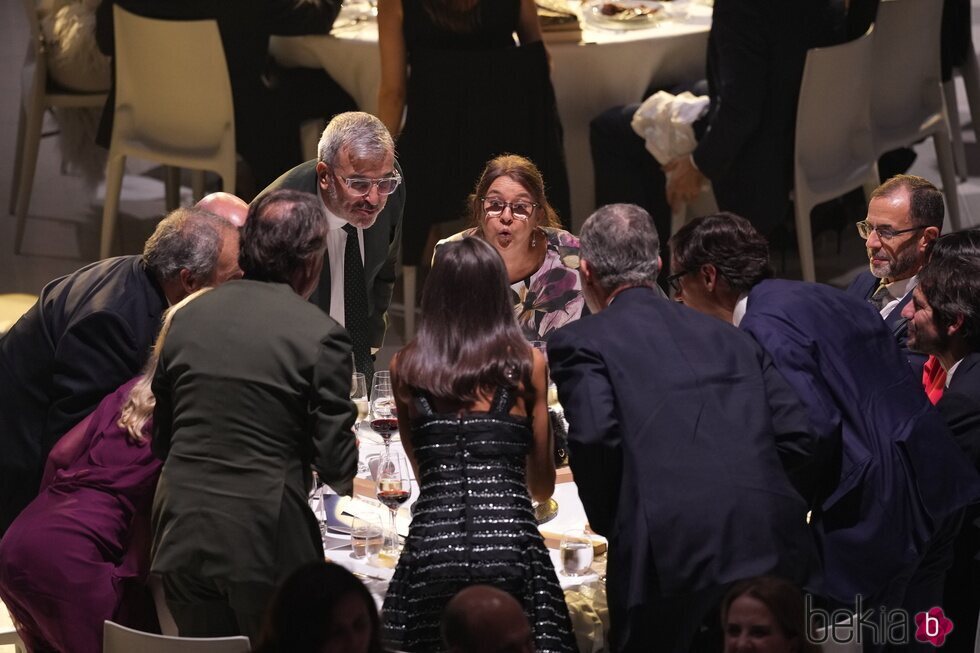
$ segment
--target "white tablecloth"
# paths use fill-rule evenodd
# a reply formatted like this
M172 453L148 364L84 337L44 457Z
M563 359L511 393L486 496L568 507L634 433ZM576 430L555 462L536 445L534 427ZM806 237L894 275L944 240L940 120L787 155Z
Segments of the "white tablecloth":
M685 19L663 21L650 29L615 31L584 27L581 43L547 42L552 59L552 77L563 126L572 202L573 226L576 231L594 208L594 183L588 137L589 120L612 106L640 101L644 90L653 81L665 85L703 77L707 38L712 8L700 3L675 0L676 6L684 5ZM324 69L352 95L362 110L376 113L380 68L376 23L365 21L348 27L337 27L331 36L273 37L270 48L273 55L283 65ZM350 24L343 12L336 25Z

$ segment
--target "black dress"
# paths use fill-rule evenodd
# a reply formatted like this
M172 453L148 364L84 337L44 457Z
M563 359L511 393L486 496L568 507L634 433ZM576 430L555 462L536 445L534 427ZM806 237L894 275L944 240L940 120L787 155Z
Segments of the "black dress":
M408 188L402 233L402 256L405 265L418 265L431 225L468 216L466 198L472 191L487 161L503 153L519 154L532 160L542 171L549 201L566 225L570 219L569 191L560 124L544 46L541 42L515 47L513 35L518 25L520 0L483 0L474 5L473 28L459 33L434 23L418 0L403 3L403 29L410 72L407 89L407 119L398 141L398 151Z
M382 609L387 644L400 650L426 653L442 649L439 627L443 607L460 590L472 584L488 584L508 592L521 602L532 628L538 653L577 651L565 601L549 555L537 527L526 485L525 464L532 437L529 419L508 414L513 401L510 391L498 389L489 411L464 415L434 413L425 397L415 398L420 416L413 421L412 439L419 470L420 497L416 503L410 530Z

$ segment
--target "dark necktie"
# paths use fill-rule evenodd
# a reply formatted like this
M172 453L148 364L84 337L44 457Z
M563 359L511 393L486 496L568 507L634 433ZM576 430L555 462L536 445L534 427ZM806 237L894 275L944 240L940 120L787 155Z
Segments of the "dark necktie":
M884 282L881 282L875 291L869 299L869 302L876 306L877 310L880 312L884 307L892 298Z
M354 360L356 371L364 373L367 380L373 378L374 368L370 353L367 291L363 264L361 258L357 229L353 225L347 224L342 227L347 235L345 249L344 272L344 298L345 326L352 340Z

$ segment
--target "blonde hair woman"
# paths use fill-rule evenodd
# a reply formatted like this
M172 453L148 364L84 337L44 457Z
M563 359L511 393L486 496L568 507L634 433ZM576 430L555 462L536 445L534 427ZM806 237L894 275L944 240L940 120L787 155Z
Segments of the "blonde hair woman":
M48 457L39 495L13 522L0 542L0 596L12 614L19 633L29 650L70 650L77 653L101 653L103 621L109 619L142 629L154 629L153 604L144 586L149 567L149 511L161 466L147 445L152 433L151 419L155 401L149 386L174 312L210 288L202 289L175 305L167 312L159 335L143 373L121 386L58 442Z

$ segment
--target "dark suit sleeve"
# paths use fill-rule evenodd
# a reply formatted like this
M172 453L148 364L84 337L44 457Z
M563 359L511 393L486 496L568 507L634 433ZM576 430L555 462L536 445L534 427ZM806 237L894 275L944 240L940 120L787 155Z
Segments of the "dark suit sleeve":
M48 412L43 439L43 453L47 454L59 438L96 407L103 398L139 372L141 361L134 333L128 324L118 315L108 312L97 312L85 317L66 331L58 343L54 356L50 407Z
M839 450L841 433L842 417L833 395L818 366L816 349L820 346L802 334L785 328L771 328L764 322L747 318L742 323L742 327L749 332L770 356L775 367L806 409L807 431L815 441L808 446L823 452Z
M396 263L401 242L402 216L406 193L406 184L402 183L389 199L385 210L391 212L392 218L389 237L389 244L386 260L376 276L371 292L373 293L373 313L371 317L370 334L370 342L372 347L379 348L383 345L384 338L387 328L387 313L394 288Z
M947 388L937 405L938 409L946 421L957 443L970 460L976 469L980 472L980 397L970 395Z
M569 451L570 463L591 528L604 536L610 533L615 523L622 475L622 445L619 421L616 413L614 393L604 361L598 353L588 349L580 338L573 344L568 331L559 330L552 335L548 345L548 357L553 380L557 383L560 400L569 422Z
M351 430L357 411L349 399L352 373L351 343L346 331L337 326L321 341L319 355L314 367L310 410L313 420L313 437L314 454L313 465L322 480L341 495L351 495L358 456L355 438Z
M810 432L805 406L778 370L769 355L763 352L762 357L763 376L775 434L777 452L791 482L810 507L814 505L820 485L820 472L832 450L832 444Z
M772 66L765 30L771 22L762 15L761 3L755 0L726 0L715 5L711 32L712 46L719 56L712 57L711 64L716 69L712 75L718 87L712 89L712 104L709 125L693 153L694 161L702 173L712 180L723 178L732 162L738 160L738 153L759 129L768 96L768 86L771 82L767 73Z

